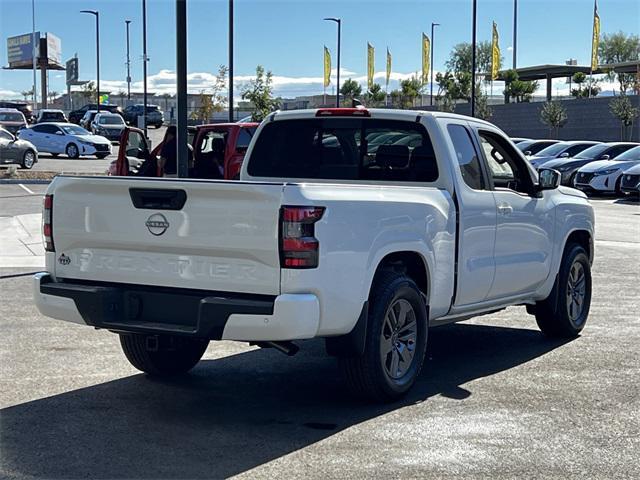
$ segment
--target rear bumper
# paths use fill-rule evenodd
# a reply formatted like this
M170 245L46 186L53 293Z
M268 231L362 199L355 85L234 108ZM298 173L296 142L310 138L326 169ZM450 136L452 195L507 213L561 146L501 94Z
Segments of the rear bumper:
M181 335L212 340L269 341L280 341L313 338L318 331L320 316L319 302L316 296L311 294L286 294L277 296L245 295L223 292L210 292L171 288L149 287L137 285L76 282L55 282L47 272L34 275L34 297L37 308L44 315L57 319L120 332Z

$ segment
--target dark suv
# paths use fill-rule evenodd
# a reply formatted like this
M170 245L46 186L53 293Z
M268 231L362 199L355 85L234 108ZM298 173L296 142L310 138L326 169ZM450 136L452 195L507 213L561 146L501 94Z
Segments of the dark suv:
M0 108L9 109L15 109L19 111L23 114L25 118L28 123L32 123L35 119L32 109L30 105L24 102L8 101L0 101Z
M87 104L79 109L71 111L68 118L70 122L78 124L88 110L97 110L98 107L97 104ZM107 104L105 105L100 105L100 111L103 111L123 115L123 112L120 106L116 105Z
M147 126L153 126L157 128L161 127L164 122L164 117L162 112L157 105L150 105L148 104L146 108ZM143 104L137 104L135 105L131 105L125 108L123 116L126 123L133 126L138 126L138 117L143 116L144 107Z

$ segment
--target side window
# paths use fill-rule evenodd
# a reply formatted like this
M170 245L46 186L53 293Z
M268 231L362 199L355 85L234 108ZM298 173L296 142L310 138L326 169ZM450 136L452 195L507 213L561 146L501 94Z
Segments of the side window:
M576 155L587 148L588 148L593 145L575 145L566 150L566 153L570 156L568 157L572 157Z
M4 140L8 140L10 141L14 139L10 133L3 130L0 130L0 139Z
M533 182L525 164L520 156L513 149L507 141L500 136L496 134L484 131L478 131L487 165L489 166L489 175L493 178L494 187L501 189L508 189L527 194L532 191Z
M609 155L609 159L612 159L631 148L629 145L619 145L611 148L605 152L603 154Z
M39 133L46 133L46 129L47 125L35 125L31 128L34 132Z
M236 150L242 152L246 151L256 130L255 128L241 128L239 132L238 138L236 144Z
M54 135L58 130L58 128L52 125L42 125L41 129L39 131L42 133Z
M484 189L484 181L478 157L470 136L468 131L463 125L450 124L447 128L455 149L457 160L463 179L467 185L473 189L478 190Z

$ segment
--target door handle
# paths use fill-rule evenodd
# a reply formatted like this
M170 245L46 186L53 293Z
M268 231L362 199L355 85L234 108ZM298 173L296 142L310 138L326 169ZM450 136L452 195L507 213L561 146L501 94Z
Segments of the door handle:
M512 213L514 208L510 205L506 203L501 203L503 204L498 205L498 212L503 215L508 215Z

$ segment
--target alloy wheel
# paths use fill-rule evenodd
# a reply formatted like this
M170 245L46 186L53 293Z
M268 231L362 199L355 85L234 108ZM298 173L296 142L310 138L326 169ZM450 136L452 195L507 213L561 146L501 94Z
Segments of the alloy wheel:
M411 367L415 354L417 335L417 321L416 314L410 302L404 299L397 299L390 306L385 317L380 339L382 364L387 375L394 380L400 379Z

